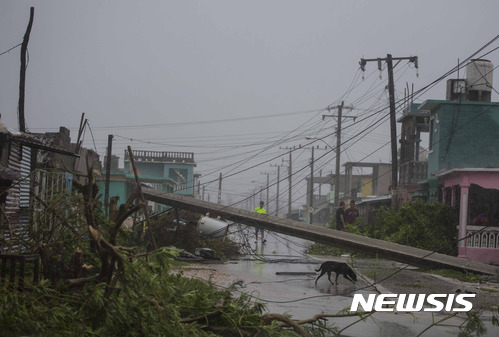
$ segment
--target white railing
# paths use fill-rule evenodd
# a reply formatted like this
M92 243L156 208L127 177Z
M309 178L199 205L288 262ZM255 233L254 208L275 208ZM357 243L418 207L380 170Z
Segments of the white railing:
M194 152L183 152L161 151L153 151L133 150L132 152L135 160L138 162L183 162L194 163ZM128 151L125 151L125 161L129 161L130 157Z
M482 248L499 249L499 227L489 227L484 230L485 226L467 226L467 233L466 246L472 248Z

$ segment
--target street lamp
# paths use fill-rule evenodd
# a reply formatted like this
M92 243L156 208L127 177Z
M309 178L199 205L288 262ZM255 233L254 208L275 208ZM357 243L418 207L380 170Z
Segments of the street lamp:
M308 140L318 140L323 142L327 147L332 148L330 145L321 138L314 137L310 136L306 136L305 139Z

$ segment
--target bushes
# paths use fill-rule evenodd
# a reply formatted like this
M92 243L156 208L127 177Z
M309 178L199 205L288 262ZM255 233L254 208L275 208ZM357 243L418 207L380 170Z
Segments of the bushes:
M79 291L64 288L54 289L47 280L30 287L30 291L18 292L4 287L0 288L0 328L2 336L41 335L64 336L209 336L214 332L243 334L254 333L264 328L261 325L262 305L249 300L247 296L234 297L229 289L221 291L204 282L169 273L171 262L176 250L164 248L150 255L126 263L123 278L112 288L104 282L89 282Z
M178 251L174 248L150 249L150 242L139 239L134 247L127 246L133 234L122 227L124 219L143 207L142 203L134 204L136 190L122 207L110 207L109 220L105 215L101 205L96 199L96 191L93 187L93 179L90 173L87 185L80 188L84 195L74 199L74 203L61 203L56 215L52 210L46 212L57 220L46 225L32 240L29 253L41 251L44 279L36 284L26 284L25 291L20 291L8 284L0 287L0 336L214 336L276 336L284 331L290 335L294 333L278 326L278 318L263 320L264 306L247 295L234 296L233 291L242 284L236 283L227 289L219 290L210 284L171 273L171 266Z
M380 239L446 254L454 256L457 252L457 243L456 245L458 219L453 209L448 205L438 202L427 203L421 200L416 200L404 204L401 209L397 211L384 207L377 209L375 219L372 224L360 229L360 233L367 236Z

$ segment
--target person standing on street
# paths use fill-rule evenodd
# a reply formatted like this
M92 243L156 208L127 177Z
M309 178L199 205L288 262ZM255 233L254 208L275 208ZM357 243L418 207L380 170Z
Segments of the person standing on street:
M345 210L345 222L348 224L353 224L358 216L359 216L359 212L358 209L355 208L355 201L353 200L350 201L350 206L349 208Z
M264 207L264 202L262 201L260 201L260 203L259 207L255 208L254 212L257 213L263 214L267 214L267 213ZM266 242L266 240L264 238L264 230L262 229L256 228L255 231L256 237L255 242L259 241L258 240L258 234L260 230L261 235L261 239L262 243Z
M339 207L336 212L336 229L344 231L346 229L345 222L345 205L344 201L341 201L339 205Z

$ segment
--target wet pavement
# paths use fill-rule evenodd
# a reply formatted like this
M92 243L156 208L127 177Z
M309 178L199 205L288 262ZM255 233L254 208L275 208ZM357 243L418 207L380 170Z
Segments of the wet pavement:
M230 275L230 281L243 280L244 287L239 290L266 304L268 312L291 315L293 319L308 319L317 314L337 314L350 308L354 293L368 294L373 293L454 293L458 288L471 289L479 293L478 286L419 272L414 268L408 268L398 272L400 264L390 261L363 258L353 261L358 277L358 282L354 284L340 276L337 284L332 285L324 275L315 285L315 280L318 275L315 271L324 260L342 260L350 264L352 260L347 256L337 257L311 256L304 253L312 243L301 239L291 237L281 234L266 232L265 243L255 242L253 230L238 229L233 231L232 238L241 242L244 246L246 254L244 258L229 263L210 266L221 272ZM341 336L417 336L434 322L446 317L448 313L440 313L434 314L427 312L407 313L377 312L363 321L357 322L359 317L328 318L328 324L336 326L341 332ZM434 326L421 336L456 336L460 331L454 326L463 323L461 318L452 318L445 321L446 326ZM499 328L492 326L489 313L481 316L488 330L486 336L499 336ZM488 293L483 297L497 305L499 301L499 290L497 294ZM374 279L380 280L388 278L373 288Z

